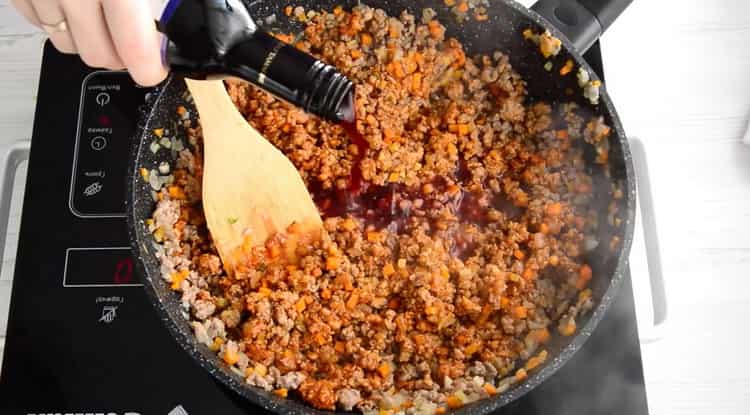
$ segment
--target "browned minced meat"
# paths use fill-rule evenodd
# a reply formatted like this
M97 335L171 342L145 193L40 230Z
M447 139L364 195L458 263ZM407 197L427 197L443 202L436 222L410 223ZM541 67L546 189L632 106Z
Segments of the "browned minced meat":
M228 90L247 120L291 159L310 188L325 217L325 234L318 240L297 246L298 264L280 260L285 235L279 235L250 253L250 259L230 276L226 275L208 238L193 177L199 177L200 167L177 170L175 186L193 186L192 191L179 194L182 215L176 226L194 231L177 233L179 248L171 251L190 257L189 291L181 287L185 301L213 299L217 309L211 317L223 320L228 339L245 357L238 362L232 350L217 344L227 362L238 365L255 385L270 388L268 372L292 382L301 397L316 408L333 409L336 404L364 409L388 406L392 396L405 393L408 402L421 397L438 405L454 405L502 391L502 379L523 380L526 371L514 372L548 340L551 331L572 335L577 313L589 306L587 285L592 271L583 261L587 236L594 233L596 211L591 210L592 180L585 172L583 150L588 142L606 141L610 129L600 120L587 120L577 114L577 105L526 104L525 84L502 53L467 58L459 41L444 38L444 28L436 21L421 23L405 12L398 19L362 5L353 12L319 12L310 22L298 47L336 66L356 83L357 128L367 142L367 148L353 144L341 126L316 118L244 83L229 82ZM352 170L362 167L362 189L352 195ZM195 163L200 164L200 129L189 129L196 151ZM486 384L478 389L468 386L478 375ZM538 366L543 357L525 363L528 371ZM163 203L176 197L163 190Z

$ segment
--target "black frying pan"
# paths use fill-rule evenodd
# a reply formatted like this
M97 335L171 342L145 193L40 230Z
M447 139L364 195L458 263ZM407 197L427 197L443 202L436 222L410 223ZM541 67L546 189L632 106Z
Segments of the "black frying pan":
M593 106L583 98L574 76L561 77L544 70L545 61L537 47L525 40L521 34L524 29L530 28L537 32L547 29L563 41L563 51L554 59L557 64L570 58L589 72L594 80L596 76L581 55L633 0L541 0L530 10L510 0L493 0L489 9L489 19L481 23L470 21L462 25L456 24L442 0L365 0L368 5L386 10L391 15L397 15L405 9L418 16L425 7L433 7L447 26L449 35L457 38L465 45L468 55L501 51L508 55L513 66L527 82L528 99L532 101L558 102L575 101L598 117L602 115L615 132L610 137L610 161L607 171L593 162L593 153L586 160L594 180L594 188L600 216L597 240L608 241L615 235L623 242L613 252L605 242L588 254L587 262L593 267L594 277L591 283L596 308L580 321L578 334L571 338L555 337L546 347L551 357L543 367L505 393L463 407L457 412L469 414L489 413L524 395L554 373L583 345L605 313L613 299L625 272L633 233L635 205L635 182L628 144L618 116L603 87L599 105ZM179 298L161 278L160 265L153 247L153 237L144 222L152 216L155 207L149 185L140 178L139 168L153 169L162 161L174 162L165 151L153 154L149 149L152 129L174 124L177 105L192 106L185 102L186 86L179 77L171 77L151 95L132 152L128 178L127 213L131 243L146 289L162 320L186 351L221 382L248 400L270 411L282 414L323 413L293 399L282 399L257 388L250 387L218 358L216 354L197 342L181 308ZM283 16L283 8L289 4L301 5L308 9L332 9L335 5L353 6L357 1L325 0L297 0L293 2L281 1L253 1L248 6L253 16L260 22L269 15ZM618 201L622 224L616 228L609 225L606 219L613 181L622 187L625 197ZM275 27L285 31L299 30L281 17ZM571 96L565 94L566 88L577 92Z

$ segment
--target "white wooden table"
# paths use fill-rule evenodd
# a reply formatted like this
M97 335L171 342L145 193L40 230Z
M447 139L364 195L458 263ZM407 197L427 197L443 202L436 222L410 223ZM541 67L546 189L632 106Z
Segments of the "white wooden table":
M649 403L652 414L747 414L750 410L750 355L748 351L750 311L750 148L739 144L750 113L750 0L637 0L604 37L603 48L608 87L629 134L644 141L649 158L669 304L669 325L662 340L642 346ZM0 1L0 145L30 137L43 36L22 22L8 5L8 0ZM12 264L16 248L12 242L3 259L3 271L0 277L0 344L5 331ZM17 224L18 208L10 225ZM14 240L13 226L8 237Z

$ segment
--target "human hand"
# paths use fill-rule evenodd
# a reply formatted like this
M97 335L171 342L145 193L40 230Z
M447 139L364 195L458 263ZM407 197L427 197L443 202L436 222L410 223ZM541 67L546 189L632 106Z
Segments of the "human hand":
M126 68L137 83L144 86L151 86L160 82L166 77L167 71L162 64L160 50L160 41L147 0L10 0L16 9L33 24L45 30L56 48L63 53L78 53L84 62L91 67L113 69L121 69Z

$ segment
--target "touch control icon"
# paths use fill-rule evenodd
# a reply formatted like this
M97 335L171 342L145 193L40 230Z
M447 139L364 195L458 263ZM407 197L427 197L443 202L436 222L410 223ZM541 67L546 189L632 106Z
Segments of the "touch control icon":
M97 321L109 324L113 322L117 316L117 306L103 306L102 313L100 319Z
M88 197L94 196L95 195L99 193L103 189L103 185L99 182L94 182L88 186L84 189L83 194Z
M107 141L105 137L101 136L95 136L91 141L90 145L92 149L96 151L100 151L107 147Z
M97 95L95 99L97 104L103 107L109 103L111 98L109 94L105 92L102 92Z

